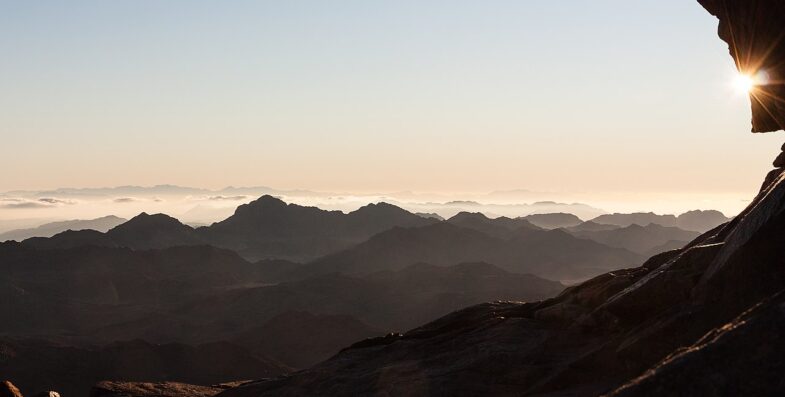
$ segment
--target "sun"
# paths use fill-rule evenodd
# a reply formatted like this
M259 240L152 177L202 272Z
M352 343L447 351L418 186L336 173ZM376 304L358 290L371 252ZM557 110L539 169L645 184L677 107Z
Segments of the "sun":
M753 89L756 85L756 81L754 77L749 75L744 74L740 74L736 76L733 84L736 91L742 94L749 94Z

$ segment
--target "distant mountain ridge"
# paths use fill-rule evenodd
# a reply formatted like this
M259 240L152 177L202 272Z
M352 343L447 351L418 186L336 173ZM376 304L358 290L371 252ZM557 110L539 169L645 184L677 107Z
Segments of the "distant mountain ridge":
M104 233L88 231L68 232L57 234L48 239L32 239L23 242L28 246L40 248L66 248L83 245L128 247L134 249L156 249L176 246L207 245L230 249L250 260L272 258L305 261L340 250L361 242L375 234L397 226L407 227L424 225L440 222L436 219L422 217L386 203L370 204L346 214L340 211L328 211L313 207L288 204L277 198L267 195L238 207L233 215L223 221L195 229L168 215L142 213Z
M127 221L128 220L112 215L86 220L76 220L60 221L48 223L32 228L11 230L0 234L0 242L10 240L20 241L34 237L50 237L56 234L69 230L80 230L91 229L101 232L105 232L114 227Z
M345 248L363 241L375 234L397 226L403 227L420 226L434 223L439 221L432 218L424 218L387 203L370 204L345 214L339 211L328 211L317 208L290 204L271 196L266 195L250 203L240 205L232 216L210 226L197 229L198 235L205 241L217 246L231 249L250 259L276 258L298 260L309 260Z
M683 213L677 216L673 215L659 215L652 212L645 213L643 212L622 214L624 213L619 213L600 215L590 221L600 224L607 224L625 227L634 224L645 226L652 223L667 227L674 226L686 230L700 232L704 232L729 221L730 219L720 212L715 210L694 210Z
M598 230L570 231L570 233L578 237L587 238L612 247L624 248L642 255L656 254L657 248L664 249L669 247L680 248L696 238L700 235L700 233L681 229L676 227L667 227L651 223L645 226L641 226L637 224L632 224L628 226L607 230Z
M376 235L365 242L340 252L323 257L296 270L302 274L325 274L333 272L348 274L367 274L377 271L399 269L414 263L423 262L438 265L447 265L462 262L486 262L493 263L509 271L520 273L529 273L552 280L575 279L589 277L611 269L634 266L642 261L642 257L625 249L609 247L594 241L577 238L561 230L547 231L524 227L512 231L506 236L496 234L500 227L491 223L482 223L476 228L458 226L448 221L427 226L408 228L397 227ZM497 226L489 232L488 225Z

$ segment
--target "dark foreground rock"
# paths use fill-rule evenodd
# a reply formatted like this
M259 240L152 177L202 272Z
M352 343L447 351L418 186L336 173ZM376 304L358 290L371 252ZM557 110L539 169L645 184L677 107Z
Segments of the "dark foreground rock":
M175 382L160 382L156 383L144 382L135 382L103 381L95 385L90 392L89 397L183 397L187 396L192 397L210 397L222 392L224 388L213 386L201 386Z
M774 173L752 204L734 220L702 235L682 249L657 255L638 268L610 272L567 290L556 298L534 303L499 302L477 305L451 314L404 334L367 340L346 349L333 358L311 368L283 377L250 383L222 392L222 397L320 395L513 395L522 396L645 395L691 395L714 396L747 395L783 395L785 386L779 375L785 372L785 360L779 359L785 351L785 291L785 251L785 182L782 173Z

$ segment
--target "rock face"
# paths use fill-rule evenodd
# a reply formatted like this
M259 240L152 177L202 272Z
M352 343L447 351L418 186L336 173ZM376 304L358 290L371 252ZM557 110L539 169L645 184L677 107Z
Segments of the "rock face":
M780 0L698 0L709 12L719 18L719 36L728 43L729 49L739 71L744 74L753 75L761 74L760 78L769 82L755 87L750 94L752 110L752 132L768 132L780 130L785 126L785 85L781 84L785 76L785 42L782 38L785 33L785 4Z
M496 302L466 308L403 334L367 340L348 348L333 358L311 368L280 378L250 383L221 393L226 397L297 395L480 395L567 396L605 394L630 396L683 395L719 396L732 395L783 395L785 387L779 374L785 371L785 363L781 358L784 328L785 274L782 270L785 241L785 178L780 170L772 174L753 203L734 220L702 235L683 248L654 256L639 268L610 272L567 290L556 298L534 303Z
M95 385L90 392L89 397L199 397L208 397L216 395L224 389L220 387L202 386L173 382L133 382L103 381Z
M5 380L0 385L0 397L23 397L19 390L14 384L9 381Z

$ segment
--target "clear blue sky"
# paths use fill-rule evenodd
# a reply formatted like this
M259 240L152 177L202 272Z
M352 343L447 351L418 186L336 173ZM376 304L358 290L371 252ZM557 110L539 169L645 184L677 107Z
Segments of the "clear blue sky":
M624 192L724 192L751 195L779 150L780 135L750 135L748 101L728 87L734 71L725 45L716 36L716 21L692 0L440 1L0 1L0 169L0 190L166 183L211 187L264 184L278 187L354 191L484 191L519 188L563 191Z

